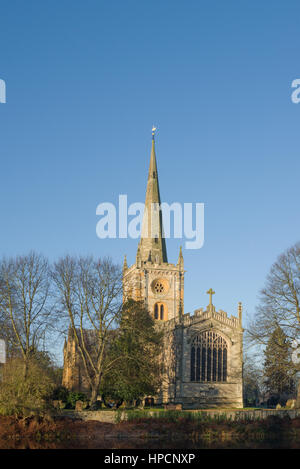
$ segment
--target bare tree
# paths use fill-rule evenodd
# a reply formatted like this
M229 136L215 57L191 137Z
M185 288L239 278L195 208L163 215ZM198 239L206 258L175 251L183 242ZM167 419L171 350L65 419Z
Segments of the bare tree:
M98 391L104 374L109 372L115 360L111 361L107 359L107 349L110 341L113 337L113 330L120 317L122 305L121 299L122 287L121 269L112 263L110 259L95 260L91 257L82 257L78 258L66 256L53 265L53 278L58 290L62 315L67 314L72 334L81 357L91 392L91 404L96 401Z
M262 394L263 388L263 373L261 369L257 365L256 357L246 354L244 355L243 372L243 392L244 404L246 407L251 406L256 406Z
M265 286L260 293L260 302L253 321L247 330L247 339L250 344L266 346L275 329L279 327L283 330L287 337L291 340L300 339L300 241L279 256L275 263L273 264L267 277ZM300 402L300 384L298 390L298 399ZM299 365L295 365L295 374L299 369Z
M277 326L281 327L290 339L299 338L300 334L300 242L299 242L279 256L275 263L272 266L266 280L266 284L260 294L260 302L254 320L248 329L248 334L251 340L260 344L266 345L269 338L274 330Z
M41 340L44 339L48 324L49 326L51 310L49 300L50 285L48 261L41 255L31 252L30 254L9 259L3 258L0 262L0 276L1 280L0 289L0 322L3 329L0 329L7 339L11 347L19 352L23 358L25 365L25 377L28 362L30 358L38 348Z

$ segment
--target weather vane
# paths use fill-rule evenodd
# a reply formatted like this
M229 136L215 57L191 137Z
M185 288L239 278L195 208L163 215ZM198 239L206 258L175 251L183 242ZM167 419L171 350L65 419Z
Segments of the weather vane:
M152 136L154 139L155 132L157 129L158 128L153 125L152 130Z

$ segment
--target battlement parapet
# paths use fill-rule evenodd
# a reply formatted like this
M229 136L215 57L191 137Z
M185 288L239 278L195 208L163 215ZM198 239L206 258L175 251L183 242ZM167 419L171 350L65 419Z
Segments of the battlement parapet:
M139 270L147 270L152 271L150 270L158 271L156 270L164 271L168 272L168 271L172 270L176 272L180 270L176 264L170 263L163 263L159 264L154 262L149 261L145 261L147 262L144 262L140 265L138 267ZM133 264L124 271L124 276L126 277L129 273L133 271L137 268L137 264Z
M190 312L183 314L181 320L177 317L163 323L164 328L171 329L180 324L186 327L193 325L193 323L199 322L199 319L206 320L213 319L231 328L240 329L242 328L241 322L239 318L232 315L228 318L228 314L224 311L220 309L217 313L214 308L209 309L205 311L201 308L194 311L194 316Z

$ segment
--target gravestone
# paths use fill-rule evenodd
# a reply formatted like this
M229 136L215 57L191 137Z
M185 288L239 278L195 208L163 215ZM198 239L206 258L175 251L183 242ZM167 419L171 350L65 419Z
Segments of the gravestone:
M286 402L286 406L285 407L290 409L294 409L296 406L296 400L294 399L290 399Z
M182 408L182 404L165 404L164 407L165 410L180 410L181 412Z
M75 411L83 411L83 407L84 405L83 401L79 400L77 401L76 402L75 407Z

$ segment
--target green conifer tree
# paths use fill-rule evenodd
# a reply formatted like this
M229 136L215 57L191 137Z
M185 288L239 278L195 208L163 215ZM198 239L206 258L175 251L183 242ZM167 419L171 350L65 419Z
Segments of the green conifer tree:
M101 390L102 397L105 399L111 398L119 402L137 400L147 396L155 395L159 388L161 383L161 368L160 358L162 343L162 332L156 329L154 321L142 302L135 301L131 299L123 305L122 315L116 337L112 343L108 353L111 362L114 364L104 378Z
M285 395L292 393L295 385L293 375L294 368L291 361L290 344L286 335L281 327L277 326L276 327L270 337L266 348L264 352L265 357L264 366L264 384L267 392L270 396L274 403L281 401Z

